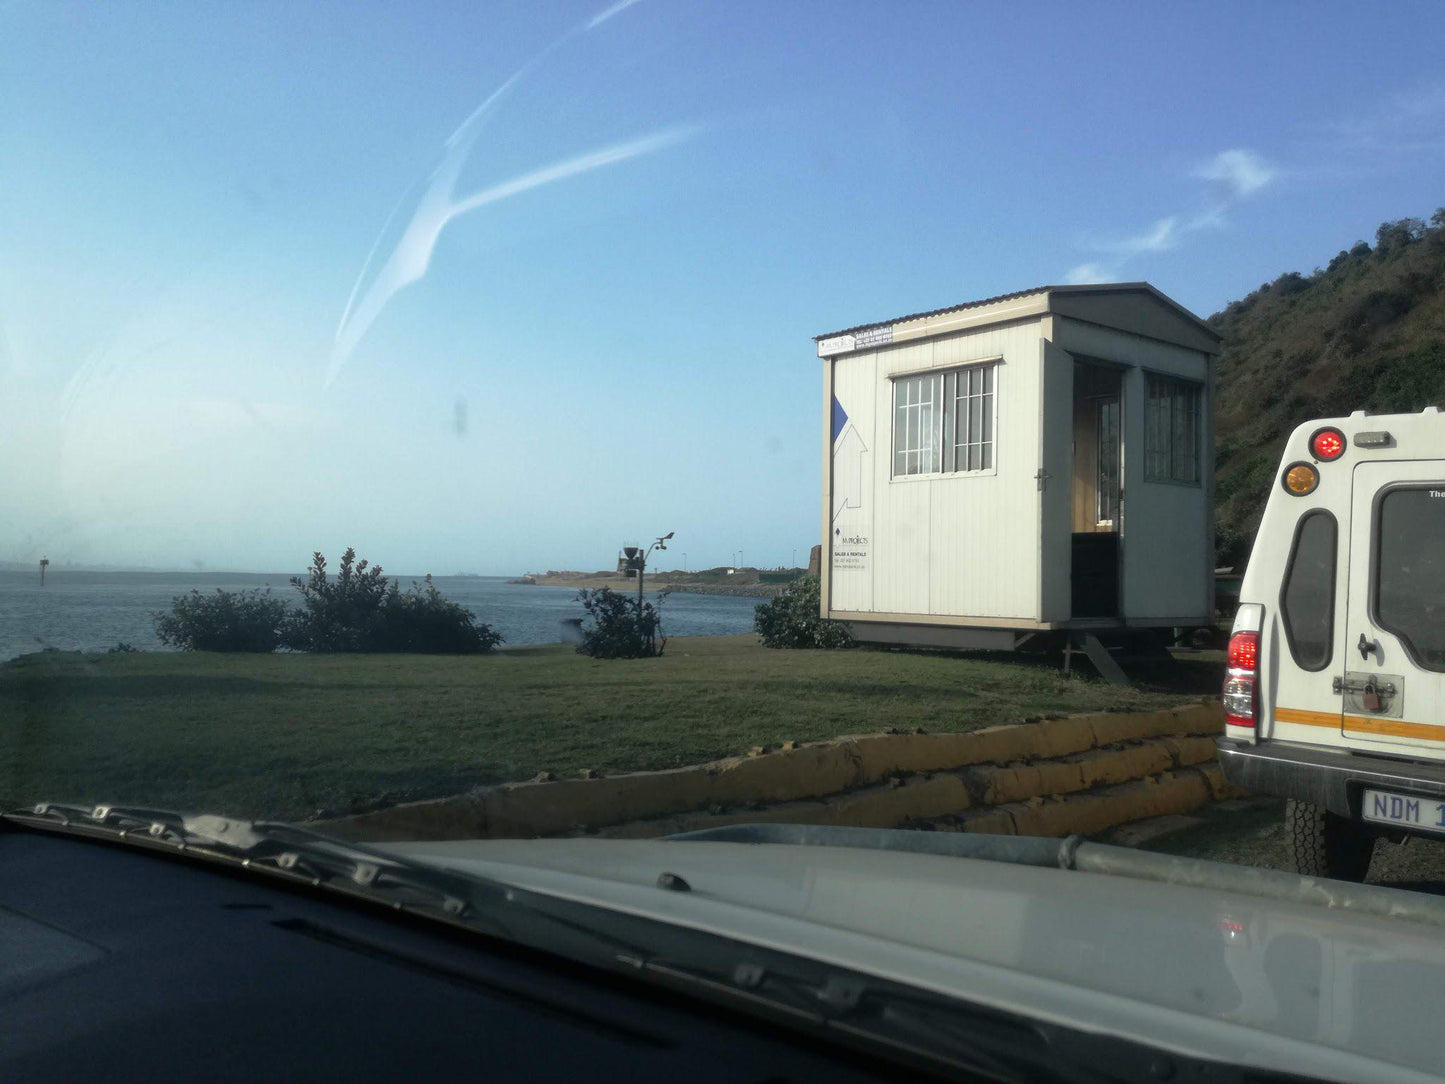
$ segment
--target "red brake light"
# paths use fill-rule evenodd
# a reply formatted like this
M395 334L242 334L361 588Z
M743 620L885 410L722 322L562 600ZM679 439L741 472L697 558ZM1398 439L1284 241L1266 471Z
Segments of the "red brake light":
M1226 724L1251 728L1256 727L1257 703L1257 678L1259 647L1259 632L1237 632L1230 639L1227 653L1228 665L1222 697L1226 714Z
M1339 430L1332 428L1323 428L1312 435L1310 442L1311 454L1317 459L1323 461L1331 461L1339 458L1344 452L1346 448L1346 441L1344 436Z
M1241 632L1233 635L1228 646L1228 666L1232 669L1243 669L1256 672L1258 666L1259 633L1255 632Z

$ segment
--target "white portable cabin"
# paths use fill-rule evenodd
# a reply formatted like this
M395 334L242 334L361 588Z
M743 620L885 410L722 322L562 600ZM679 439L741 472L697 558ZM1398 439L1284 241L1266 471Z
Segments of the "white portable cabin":
M940 647L1012 648L1045 632L1202 626L1213 618L1211 370L1221 337L1202 320L1145 282L1080 286L1046 286L818 336L824 412L822 615L844 621L861 640Z

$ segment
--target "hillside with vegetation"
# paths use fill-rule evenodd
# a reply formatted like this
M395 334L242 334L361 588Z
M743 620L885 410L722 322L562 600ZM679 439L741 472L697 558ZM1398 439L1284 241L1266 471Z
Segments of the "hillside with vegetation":
M1445 406L1445 210L1442 206L1428 222L1410 217L1380 225L1373 245L1361 240L1309 275L1289 272L1231 304L1208 320L1225 338L1217 369L1216 410L1216 520L1218 559L1224 565L1245 561L1287 436L1296 425L1311 418L1346 415L1358 408L1380 413L1417 411L1429 404Z

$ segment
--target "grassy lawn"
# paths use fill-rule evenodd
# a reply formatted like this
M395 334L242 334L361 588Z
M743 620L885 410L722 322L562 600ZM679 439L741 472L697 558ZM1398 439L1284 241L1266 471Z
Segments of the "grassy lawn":
M785 740L813 740L892 727L965 730L1049 714L1162 706L1182 699L1176 692L1111 687L1026 661L862 651L770 651L750 636L675 638L661 660L592 661L561 645L510 650L480 657L196 654L35 655L0 665L0 801L29 803L39 799L120 802L296 819L339 814L462 791L480 784L590 768L608 772L682 766Z

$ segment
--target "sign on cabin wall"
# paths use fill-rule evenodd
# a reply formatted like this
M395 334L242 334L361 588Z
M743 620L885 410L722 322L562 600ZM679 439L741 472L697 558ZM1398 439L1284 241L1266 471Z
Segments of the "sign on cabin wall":
M836 524L834 528L831 568L837 572L855 572L866 571L869 563L870 547L870 539L865 527Z
M871 347L887 345L893 343L893 328L891 324L880 327L866 329L855 334L845 334L823 339L818 341L818 353L821 358L847 352L867 349Z

